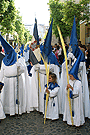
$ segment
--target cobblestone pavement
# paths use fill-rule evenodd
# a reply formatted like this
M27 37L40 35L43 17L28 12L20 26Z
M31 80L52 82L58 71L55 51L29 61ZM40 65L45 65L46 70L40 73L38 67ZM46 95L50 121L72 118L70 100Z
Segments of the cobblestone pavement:
M32 112L28 114L26 113L19 116L19 119L16 114L16 116L9 116L9 115L5 118L7 119L2 120L0 124L0 135L90 135L90 119L87 118L86 121L84 125L80 127L76 127L67 125L66 123L62 121L62 117L60 116L59 120L54 121L48 120L46 120L45 125L43 119L43 115L36 111L35 111L33 112Z

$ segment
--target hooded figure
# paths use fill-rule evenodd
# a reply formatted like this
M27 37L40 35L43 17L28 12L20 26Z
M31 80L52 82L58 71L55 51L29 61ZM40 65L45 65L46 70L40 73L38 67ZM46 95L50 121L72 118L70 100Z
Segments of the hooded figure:
M0 46L0 70L1 68L2 61L5 56L3 52L2 54L2 46Z
M47 81L46 72L45 66L43 61L41 58L40 65L38 62L38 64L36 63L32 68L30 73L32 73L32 77L30 79L31 85L30 101L31 99L30 103L30 107L32 112L35 109L44 114L44 87ZM59 82L59 66L58 66L59 64L55 55L52 51L51 41L52 37L52 28L53 18L52 21L49 27L49 28L44 44L45 45L41 45L40 48L41 53L44 60L45 61L47 62L47 66L51 66L50 67L49 70L55 73L56 75L57 73L57 82ZM50 62L50 65L49 64Z
M65 105L64 114L63 121L67 121L67 124L72 125L71 118L70 110L69 106L68 95L68 88L70 91L70 96L72 111L73 123L75 126L79 126L84 124L85 122L84 118L84 114L83 99L83 93L82 84L78 77L78 71L81 58L81 53L80 53L76 61L73 66L69 72L70 78L69 84L67 86L65 93L66 93L65 96Z
M70 41L70 45L72 49L72 52L76 59L77 57L78 59L79 54L81 54L80 63L79 67L78 76L82 83L83 89L83 95L84 105L84 109L85 117L89 117L89 90L87 76L86 69L85 58L84 54L80 49L78 46L77 37L76 27L75 16L74 17L73 25L72 29Z
M68 66L69 71L73 65L78 58L80 57L79 62L80 62L79 66L79 70L77 66L77 71L74 72L77 72L73 75L76 76L77 79L81 80L83 88L84 102L85 102L84 106L85 110L84 108L85 113L85 117L88 117L89 100L89 92L87 78L86 69L85 62L85 58L83 53L78 46L77 33L76 28L75 15L74 18L73 25L72 29L70 41L70 47L71 49L69 53L68 54L68 60L70 60L69 62L70 64ZM64 108L65 99L64 101L65 97L65 92L64 90L67 85L67 76L66 71L66 67L65 63L66 65L65 61L62 65L61 81L61 103L62 101L61 106L61 112L59 113L63 114L65 106ZM75 67L72 68L71 73L73 69L74 70ZM64 81L64 85L63 83Z
M81 60L83 53L82 55L81 49L78 57L73 66L69 72L69 74L73 75L76 80L79 80L78 75L78 73L79 65L82 59Z
M17 61L17 54L10 44L8 43L7 42L0 34L0 40L4 49L5 53L5 56L2 63L0 74L0 79L1 83L3 79L4 83L4 88L1 96L3 107L5 114L7 114L14 115L20 113L18 114L21 114L25 112L26 112L26 88L27 90L26 83L26 74L25 74L27 70L27 68L25 64L25 59L24 61L23 57L19 57ZM19 105L19 113L18 111L18 103ZM19 93L19 100L18 97L18 91ZM27 75L28 77L28 72Z
M43 46L39 49L41 49L41 53L45 61L49 64L49 63L52 64L59 65L59 64L55 55L52 51L51 41L52 39L52 29L53 19L52 19L48 32L45 40L44 45L41 45ZM41 64L43 64L43 62L41 59Z
M5 52L5 56L3 60L3 62L6 66L10 66L14 64L15 62L16 64L17 58L17 53L15 51L12 47L13 46L10 46L8 42L5 40L4 39L0 34L0 40Z
M70 41L70 44L69 44L72 48L72 52L77 59L79 53L78 50L79 49L78 46L77 35L76 28L75 15L74 18L72 29Z

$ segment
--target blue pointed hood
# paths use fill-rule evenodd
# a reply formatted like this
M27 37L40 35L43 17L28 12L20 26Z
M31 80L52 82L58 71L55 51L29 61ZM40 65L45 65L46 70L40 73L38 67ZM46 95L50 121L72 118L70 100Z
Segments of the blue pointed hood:
M17 54L12 46L1 36L1 33L0 35L0 40L5 52L5 58L4 56L3 61L6 66L10 66L14 64L15 62L16 64L17 58Z
M37 40L37 45L39 45L39 39L38 32L37 23L37 19L35 17L35 22L34 26L33 35L35 39L36 42Z
M70 40L70 44L68 44L72 47L72 51L75 57L77 58L78 56L78 50L79 52L78 48L79 50L78 46L77 35L76 26L75 15L74 18L72 29Z
M20 53L19 54L23 57L24 45L23 43L20 48Z
M78 75L78 73L79 65L82 60L82 56L83 54L81 50L79 50L79 54L76 61L73 66L69 72L69 74L73 75L76 80L79 80Z
M59 65L59 64L55 55L52 51L51 41L52 39L52 30L53 18L49 28L47 35L45 40L44 45L40 45L40 47L41 53L45 61L47 61L48 65L49 63L52 64ZM41 60L41 64L43 64L42 58Z
M52 50L51 42L52 38L52 30L53 18L49 28L46 38L44 43L43 50L42 50L47 57L51 52Z
M30 49L29 45L27 45L24 51L27 52L29 49L30 51Z

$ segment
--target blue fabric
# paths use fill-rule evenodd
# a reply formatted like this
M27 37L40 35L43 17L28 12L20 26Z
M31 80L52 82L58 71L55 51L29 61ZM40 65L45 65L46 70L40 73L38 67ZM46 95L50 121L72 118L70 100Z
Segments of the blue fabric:
M5 58L4 56L3 61L6 66L10 66L16 63L17 59L17 54L13 48L1 35L0 33L0 40L5 52Z
M74 118L74 111L72 111L72 115Z
M18 104L18 99L16 99L16 104Z
M51 82L50 81L48 85L49 87L47 88L52 90L56 87L60 87L56 82L55 85ZM44 86L47 87L47 84Z
M50 64L54 64L59 66L59 64L55 55L52 51L48 56L48 65L50 61Z
M73 93L74 92L70 91L70 98L73 99ZM72 109L72 117L74 117L74 111Z
M73 53L76 58L78 57L78 50L79 52L78 48L79 50L78 46L77 35L76 28L75 15L74 18L72 29L70 40L70 44L69 45L71 46L72 50Z
M31 49L30 48L28 44L27 46L27 50Z
M4 83L0 82L0 85L4 86Z
M41 43L40 47L41 53L43 57L43 53L48 59L48 62L46 63L50 64L48 63L53 64L60 66L59 65L59 64L55 55L52 51L51 41L52 39L52 28L53 18L49 28L45 41L43 46ZM42 58L41 60L41 64L44 64Z
M29 45L27 45L24 51L27 52L29 49L30 51L30 49Z
M24 45L22 44L20 48L20 55L23 56Z
M80 48L78 46L77 35L76 28L75 15L74 18L72 30L70 40L70 44L69 44L71 47L72 48L72 52L76 58L78 57L79 53L81 53L82 52L81 60L82 62L86 60L85 59L83 52L82 51L80 52Z
M35 22L34 26L33 35L36 41L37 41L37 45L39 45L39 39L37 26L37 19L35 17Z
M48 89L52 90L56 87L60 87L56 82L55 85L51 82L49 82L48 85L49 85ZM44 94L44 100L46 100L46 94ZM53 106L55 106L55 103L53 103ZM47 84L45 86L47 89ZM54 100L54 97L53 98ZM49 102L49 99L48 100Z
M28 72L29 73L32 67L30 64L27 66Z
M76 61L75 62L73 66L69 72L69 74L73 75L76 80L79 80L78 75L78 71L80 62L83 60L84 60L83 53L79 48L79 54Z
M51 43L52 37L52 28L53 18L49 28L47 35L45 40L44 45L43 51L46 56L47 56L51 53L52 49Z
M30 71L32 67L30 64L27 66L28 73L31 78L32 74L31 75Z
M32 77L32 75L33 74L29 73L29 76Z
M70 98L72 99L73 98L73 94L71 90L70 92Z
M52 51L48 56L48 63L47 64L48 64L51 63L49 64L54 64L59 66L59 64L55 55ZM42 58L40 64L44 64ZM41 51L41 53L43 57L43 53Z

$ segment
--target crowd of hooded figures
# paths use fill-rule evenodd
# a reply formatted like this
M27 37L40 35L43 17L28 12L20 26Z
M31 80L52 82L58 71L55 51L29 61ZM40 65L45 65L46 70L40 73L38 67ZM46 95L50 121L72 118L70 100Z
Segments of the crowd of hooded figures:
M61 49L60 50L58 60L57 58L57 54L53 53L54 49L52 49L50 36L49 41L48 39L48 35L52 33L52 27L50 27L45 41L43 45L41 44L39 48L35 49L37 50L39 56L41 54L42 58L38 60L35 56L32 50L28 47L27 51L25 51L23 56L22 57L19 53L18 48L15 50L0 34L0 40L5 53L5 54L2 59L0 73L0 120L6 118L7 114L11 116L18 114L19 115L23 115L23 113L30 113L30 112L35 110L39 112L42 114L44 119L50 119L53 121L59 119L60 113L63 117L63 121L66 121L68 125L74 125L78 127L79 126L84 125L85 121L85 117L90 118L90 114L89 91L88 81L86 71L86 66L83 53L77 45L77 41L73 47L73 42L74 42L71 38L70 42L70 46L72 43L72 51L71 48L67 49L67 56L68 64L66 69L66 62L64 58L62 62L62 58L60 51L61 53L62 46L60 45ZM45 61L47 64L49 71L47 75ZM69 82L68 84L67 76L69 76ZM68 69L68 75L67 72L67 67ZM61 62L60 64L60 60L61 58ZM48 94L48 98L47 100L47 96ZM52 26L52 22L51 25L49 26Z
M89 91L87 78L85 62L80 62L79 66L78 61L82 58L78 56L77 61L75 57L72 53L68 53L68 59L72 58L74 63L76 63L76 67L78 68L79 67L79 74L75 68L75 72L72 67L70 71L69 72L70 80L68 85L67 83L65 62L62 63L62 71L60 75L60 68L56 63L48 64L49 68L49 75L48 88L47 85L47 81L45 65L40 63L31 66L31 71L30 69L31 76L28 75L28 73L27 66L25 62L25 58L18 55L18 61L17 58L17 54L13 48L7 43L1 35L0 34L1 41L6 54L5 55L2 61L0 73L0 90L1 94L0 103L0 119L2 119L6 118L5 114L9 114L11 116L19 113L19 115L23 114L24 113L29 113L32 111L36 110L40 112L44 117L45 118L46 95L47 92L49 94L46 117L48 119L54 120L59 119L59 114L63 114L63 121L67 121L67 124L72 125L71 117L68 98L68 88L70 91L70 97L72 109L73 125L78 126L83 125L85 122L85 117L86 117L90 118L90 113L89 115L90 110L89 101ZM18 111L18 107L19 105L19 109ZM18 72L18 77L17 75Z

